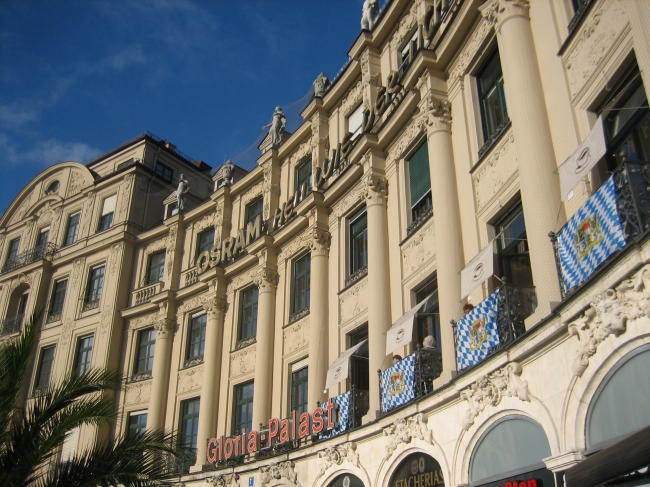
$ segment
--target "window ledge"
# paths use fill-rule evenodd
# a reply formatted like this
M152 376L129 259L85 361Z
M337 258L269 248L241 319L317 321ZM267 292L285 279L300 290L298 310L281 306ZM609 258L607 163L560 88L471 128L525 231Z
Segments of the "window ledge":
M427 211L416 220L410 224L407 228L407 236L399 243L399 247L400 246L416 233L418 229L422 227L433 215L433 210L431 206Z
M357 271L346 278L344 288L337 294L340 294L362 279L367 276L368 272L368 266L365 266Z
M203 356L196 357L192 359L185 360L184 364L182 368L183 369L185 369L193 367L204 363L204 356L202 355Z
M291 324L299 320L308 315L309 315L310 311L310 307L308 305L307 307L297 312L290 315L288 324Z
M46 325L54 322L60 322L62 319L62 312L57 312L59 313L48 313L46 321Z
M245 348L255 343L256 343L256 336L255 336L244 339L236 341L235 350L239 350Z
M146 372L132 375L130 379L128 381L129 383L142 381L151 379L152 377L152 372L150 371Z
M511 124L511 120L508 118L497 127L495 131L485 143L478 151L478 160L476 164L472 170L480 164L480 163L490 151L493 147L507 131Z
M560 48L557 56L561 56L564 52L575 36L578 29L582 24L592 7L597 2L594 0L588 0L582 5L580 9L576 12L568 25L568 31L569 33L566 39Z

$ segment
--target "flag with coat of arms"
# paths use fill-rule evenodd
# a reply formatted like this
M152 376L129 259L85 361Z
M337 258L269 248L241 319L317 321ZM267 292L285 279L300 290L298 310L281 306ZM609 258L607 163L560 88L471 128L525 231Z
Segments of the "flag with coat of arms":
M393 408L410 402L415 396L415 354L411 354L396 364L388 368L382 372L382 387L381 408L383 412L387 411Z
M476 364L482 360L500 343L497 322L498 311L497 306L498 295L500 291L496 291L483 301L460 320L457 325L457 365L459 371Z

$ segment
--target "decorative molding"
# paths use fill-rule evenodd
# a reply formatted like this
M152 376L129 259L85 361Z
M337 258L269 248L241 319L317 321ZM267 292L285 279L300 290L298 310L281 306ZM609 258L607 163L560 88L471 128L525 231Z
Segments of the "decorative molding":
M227 293L230 294L239 289L248 285L253 281L256 270L254 269L249 271L244 272L233 278L231 282L227 286Z
M451 110L451 104L447 99L439 100L436 99L430 91L425 97L421 105L424 109L423 111L425 115L418 120L418 124L422 127L426 126L430 127L429 132L433 133L441 131L451 132L452 121Z
M450 87L466 75L469 65L476 57L480 48L484 43L488 36L493 33L493 25L487 19L482 19L477 27L471 35L469 41L466 43L457 59L452 64L449 73L449 85Z
M510 362L505 366L489 375L484 375L466 389L460 392L460 397L468 402L469 408L462 422L462 427L466 432L472 425L476 417L484 410L487 405L496 406L499 404L504 396L516 397L523 401L529 402L528 387L528 382L520 379L522 372L522 368L520 364L516 362Z
M114 316L113 307L110 305L106 305L102 313L102 318L100 322L100 331L101 335L106 335L113 322Z
M216 476L209 477L205 479L206 483L210 483L215 487L239 487L239 475L236 473L229 473Z
M434 218L429 218L409 239L401 248L402 261L405 277L409 276L420 269L435 256L435 234Z
M472 177L474 184L477 210L481 210L495 195L499 194L505 183L511 179L518 171L516 155L514 148L514 133L511 129L509 134L503 137L497 146L487 158L481 162L477 170L473 172Z
M276 288L278 283L279 277L278 273L274 270L270 269L266 267L259 267L254 275L253 280L258 287L260 292L274 292Z
M277 261L282 262L286 259L290 259L297 253L308 246L309 229L304 232L296 236L279 250L277 256Z
M323 117L318 112L311 118L311 146L313 151L322 145L324 147L327 143L329 139L329 118ZM312 157L312 174L315 174L318 163L317 157Z
M295 463L290 460L285 462L272 463L269 465L260 467L261 481L261 487L264 487L274 480L280 480L283 478L296 485L301 486L298 480L298 476L295 470Z
M197 366L182 370L178 372L178 393L180 394L191 391L200 389L202 384L203 369L203 365Z
M12 225L22 220L26 215L29 209L32 205L32 201L34 192L32 189L25 197L23 201L15 212L10 220L9 225Z
M78 171L72 170L69 180L66 197L69 198L81 192L84 186L84 177L82 173Z
M127 330L132 333L140 329L147 327L152 326L155 320L156 320L157 314L149 314L141 317L134 320L130 320L127 325Z
M149 254L165 248L167 243L166 237L161 237L159 239L149 243L145 248L144 252L147 256Z
M317 479L324 475L328 469L334 466L340 466L344 463L348 463L357 468L360 468L359 455L356 451L357 447L356 442L350 442L327 448L318 453L318 458L321 459L321 466L316 478Z
M364 196L364 186L363 181L359 181L343 198L333 205L329 221L329 226L332 227L338 218L340 218L361 201Z
M330 247L331 237L330 233L314 227L309 229L303 237L310 249L312 256L328 256Z
M408 13L403 16L393 36L390 41L391 53L397 53L405 40L411 34L418 23L418 12L419 6L422 2L422 0L416 0L411 7Z
M90 231L90 226L92 218L95 199L95 191L89 191L86 195L86 200L83 205L83 207L81 219L81 223L79 231L79 238L83 238L88 236Z
M386 161L386 170L396 163L396 161L404 157L405 153L414 141L423 131L422 117L413 117L397 140L388 151Z
M166 251L167 256L166 259L166 263L167 277L170 277L173 269L174 255L177 243L178 224L175 224L169 227L169 234L167 238Z
M124 242L118 242L111 247L109 260L110 264L109 271L110 275L114 275L118 268L118 265L120 261L121 252L123 251L124 247Z
M294 167L298 165L306 156L311 155L312 151L312 142L311 138L305 141L299 145L297 149L293 152L289 159L289 163Z
M308 316L303 319L297 321L284 329L283 333L284 355L288 355L296 351L307 347L309 343L309 339L310 321Z
M71 272L72 278L71 280L72 288L73 289L77 288L84 273L85 264L86 258L84 257L79 257L73 261L73 267Z
M183 304L177 307L176 314L178 319L180 320L183 314L200 308L204 308L204 303L208 301L211 298L207 295L199 295L192 298L183 302Z
M247 192L242 195L241 200L241 205L244 209L247 204L253 200L263 195L264 187L264 181L260 181L260 182L251 187Z
M404 418L398 419L391 425L383 430L383 435L387 440L384 452L384 461L389 458L401 443L410 443L414 437L433 445L432 433L427 426L427 417L420 413L405 419Z
M367 174L364 180L363 196L365 197L368 206L379 205L386 205L388 193L388 180L384 177L371 172Z
M347 96L343 100L341 104L341 114L345 117L349 116L352 111L356 108L363 99L364 86L362 80L359 80L348 92Z
M367 291L368 279L366 278L354 285L339 296L340 319L339 323L342 324L348 321L368 309L367 296Z
M125 400L125 404L129 405L141 403L148 403L150 398L152 385L152 379L148 379L142 381L130 383L126 387Z
M157 337L161 338L165 338L169 336L174 330L176 324L176 320L167 317L162 313L157 315L157 318L154 320L153 325L157 333Z
M479 7L479 10L488 23L499 31L504 22L513 17L523 17L528 20L529 18L529 11L530 5L529 0L490 0Z
M632 277L623 281L617 286L596 294L583 316L567 324L569 336L576 336L581 343L571 368L574 375L580 378L588 366L590 358L596 353L599 345L611 335L617 337L626 332L628 321L633 321L643 317L650 317L650 264L645 266Z
M74 327L74 321L70 318L66 318L63 325L61 336L61 342L64 347L69 343Z
M200 303L201 307L205 310L208 315L216 315L219 313L225 313L227 306L227 302L226 300L215 295L206 295L201 297Z
M120 222L126 220L130 197L130 191L132 186L134 182L135 176L134 174L127 174L124 178L122 183L120 187L120 194L119 198L120 202L116 222Z
M234 378L253 372L255 368L256 344L255 344L238 351L231 353L230 360L230 377Z

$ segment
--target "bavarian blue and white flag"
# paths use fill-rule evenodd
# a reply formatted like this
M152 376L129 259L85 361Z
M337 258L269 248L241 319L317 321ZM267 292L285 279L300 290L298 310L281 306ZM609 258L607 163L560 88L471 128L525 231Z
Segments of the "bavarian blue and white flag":
M496 291L483 301L460 320L457 326L457 365L459 371L476 364L485 358L492 350L496 346L500 343L497 325L497 302L499 291Z
M344 432L348 429L349 421L349 414L351 398L351 392L348 391L332 399L338 407L338 426L335 428L319 435L319 439L329 438L340 434Z
M414 372L415 366L415 354L411 354L396 364L386 369L382 374L382 411L384 412L395 407L408 403L415 397L415 376Z
M583 281L602 263L613 253L625 245L625 239L622 227L618 215L615 189L613 177L610 177L586 202L558 233L558 249L564 286L566 291L579 284Z

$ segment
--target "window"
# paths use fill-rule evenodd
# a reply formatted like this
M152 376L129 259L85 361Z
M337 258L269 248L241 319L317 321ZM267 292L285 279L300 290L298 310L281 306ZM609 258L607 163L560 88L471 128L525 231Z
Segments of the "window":
M123 168L131 165L135 163L135 160L132 158L124 162L118 164L116 169L119 170Z
M503 218L495 225L497 246L498 263L499 273L496 277L501 277L505 276L507 283L517 286L532 286L533 282L525 224L523 212L521 204L518 204L514 209Z
M160 251L149 255L148 262L146 285L154 284L163 280L164 276L165 257L166 251L162 250Z
M28 293L21 295L21 296L18 303L17 316L25 315L29 294L26 294Z
M85 337L79 338L74 368L77 375L82 376L86 374L90 368L91 359L93 342L94 342L94 335L90 335Z
M495 50L477 76L477 82L482 120L484 140L484 144L487 144L491 137L495 136L497 132L508 119L504 88L504 83L500 61L499 52Z
M353 388L366 391L369 390L369 372L368 349L367 345L362 346L350 359L349 389ZM367 324L354 331L348 335L348 349L368 339L368 327Z
M258 215L262 215L263 209L263 197L259 197L246 205L246 218L245 220L246 224L250 223L254 223Z
M584 7L590 3L590 0L572 0L572 3L574 8L574 12L577 13Z
M351 140L355 140L362 134L363 112L363 104L360 104L347 118L347 122L348 132L352 133Z
M173 170L167 166L159 162L156 162L155 171L156 174L160 176L163 180L169 183L172 181L173 174Z
M137 360L135 370L135 374L143 374L152 372L156 337L156 332L154 328L140 331L138 343Z
M113 219L115 208L117 195L113 195L104 199L103 203L101 216L98 228L98 232L99 231L107 230L111 226Z
M197 242L197 249L196 256L200 255L203 251L211 251L214 244L214 239L215 231L213 227L202 232L198 235Z
M234 394L235 406L233 428L233 434L241 434L242 430L251 431L252 429L253 401L254 383L251 381L235 386L235 394Z
M431 213L432 203L431 183L428 154L428 145L426 140L416 151L408 161L409 184L412 222L416 223Z
M64 243L64 247L72 244L76 241L79 227L80 214L79 212L69 216L68 221L65 240Z
M257 325L258 299L258 287L253 287L241 292L240 313L240 323L238 339L240 341L255 337Z
M188 345L186 357L186 361L190 361L195 359L202 358L204 354L207 314L202 314L191 319L188 340Z
M103 265L91 269L86 296L85 299L85 303L98 303L101 297L101 295L103 284L105 267Z
M133 437L139 436L143 434L146 430L147 414L146 412L139 412L137 413L132 413L129 415L128 428L128 436Z
M296 411L298 415L307 411L308 395L308 367L301 367L299 370L292 372L291 381L291 411Z
M48 321L55 321L55 319L50 319L53 318L60 319L63 308L68 283L68 279L62 279L55 282L53 288L50 304L50 308L48 312Z
M296 191L300 191L304 183L306 190L304 197L311 189L312 165L311 157L297 167L296 172Z
M167 209L166 218L169 218L177 214L178 214L178 203L179 202L175 201L167 205Z
M53 362L54 361L55 345L41 348L34 388L36 390L43 389L48 387L50 379Z
M308 253L293 262L293 285L292 308L292 314L298 313L309 308L310 304L310 254Z
M200 398L190 399L181 403L181 418L179 444L180 448L184 450L186 454L193 454L193 458L184 459L181 470L185 473L189 472L189 467L195 463L196 446L198 437L198 424L199 418Z
M11 262L17 258L18 252L20 244L20 238L14 238L16 239L12 239L9 243L7 255L6 260L7 263Z
M49 236L50 228L51 227L46 227L42 229L39 232L36 243L36 247L40 248L45 246L47 244Z
M405 71L408 67L417 50L417 42L418 32L416 31L413 35L409 41L399 53L400 58L399 61L400 66L399 69L401 72Z
M364 207L352 216L349 220L350 246L350 255L349 274L352 275L367 267L368 249L367 241L368 237L367 230L367 221L366 208Z
M419 311L416 316L416 347L418 344L422 345L423 341L426 336L433 336L436 341L438 350L441 350L440 321L437 287L437 279L434 277L415 293L415 300L417 304L428 298L428 300L425 304Z

